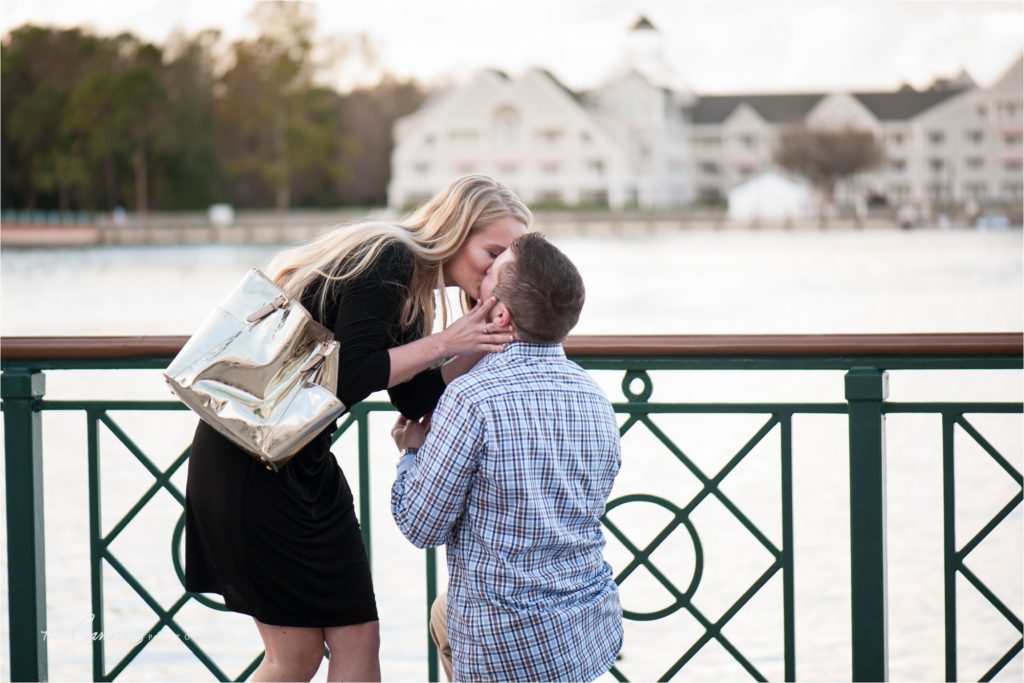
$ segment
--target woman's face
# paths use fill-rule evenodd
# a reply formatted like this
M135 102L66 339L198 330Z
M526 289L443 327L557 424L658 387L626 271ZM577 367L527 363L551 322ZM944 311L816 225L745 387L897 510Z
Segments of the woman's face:
M518 237L526 232L526 226L512 215L495 220L483 226L467 238L461 247L443 266L444 281L446 286L457 286L474 299L479 299L481 283L494 260Z

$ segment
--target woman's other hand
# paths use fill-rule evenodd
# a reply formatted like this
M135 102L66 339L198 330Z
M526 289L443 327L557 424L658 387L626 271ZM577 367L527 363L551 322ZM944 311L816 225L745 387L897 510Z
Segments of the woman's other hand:
M491 297L486 300L478 303L472 310L439 334L444 338L446 354L454 356L473 352L484 353L501 352L509 342L513 341L512 326L504 326L488 321L488 314L497 302L497 298Z
M431 414L424 417L422 421L411 420L400 414L391 431L392 438L399 450L404 450L408 448L420 448L423 444L429 427Z

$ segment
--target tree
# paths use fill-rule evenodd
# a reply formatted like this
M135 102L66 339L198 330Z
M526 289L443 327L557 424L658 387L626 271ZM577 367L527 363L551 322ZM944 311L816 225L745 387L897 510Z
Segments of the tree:
M780 136L778 146L775 152L775 161L783 168L794 172L808 179L823 195L828 203L832 202L836 186L842 180L878 165L884 158L884 148L871 132L847 127L839 129L817 129L801 124L785 129ZM826 219L824 205L821 214L822 225Z
M315 24L311 6L306 3L267 2L257 5L254 16L261 30L259 38L234 43L232 65L221 79L222 93L218 99L217 111L229 172L233 177L233 193L245 203L258 203L267 190L273 193L275 208L283 211L290 206L293 183L297 175L320 172L334 174L337 155L331 151L341 143L336 116L330 112L332 98L314 85L313 76L319 66L313 59L313 35Z
M346 139L351 141L343 150L341 164L346 168L358 169L358 173L349 173L341 180L341 192L344 203L362 205L381 205L387 203L387 187L391 174L391 157L394 145L393 131L396 120L416 110L424 100L427 94L413 81L402 81L386 75L380 83L372 87L358 89L344 96L342 110L342 126Z
M226 172L220 152L216 121L217 56L220 45L220 32L208 29L194 36L173 35L166 46L163 79L168 105L165 115L165 121L154 141L154 192L160 195L162 209L203 209L226 198Z
M54 200L66 211L75 195L81 203L90 203L91 182L78 136L64 125L75 89L91 72L107 68L111 55L109 47L104 41L75 29L60 30L24 25L5 36L0 61L0 116L5 124L0 128L3 162L3 196L5 205L21 205L33 209L40 203L52 205Z

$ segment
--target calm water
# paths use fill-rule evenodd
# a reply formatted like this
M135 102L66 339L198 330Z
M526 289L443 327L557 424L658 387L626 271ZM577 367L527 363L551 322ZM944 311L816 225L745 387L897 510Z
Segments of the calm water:
M577 333L635 334L1016 331L1024 328L1024 269L1021 233L937 232L702 232L634 238L555 238L583 272L589 296ZM188 334L249 267L265 265L272 248L183 247L3 252L0 330L5 335ZM804 680L849 680L849 588L847 447L844 420L837 416L802 416L793 421L797 675ZM887 421L891 678L938 681L943 675L941 423L931 416L893 415ZM91 677L90 606L85 418L79 413L49 413L44 417L47 574L52 681ZM405 543L389 520L388 497L394 459L387 434L390 419L383 414L371 421L371 518L373 562L382 619L382 660L385 679L425 679L423 554ZM654 373L654 402L843 401L842 372ZM692 514L706 562L694 605L714 621L770 564L770 556L721 504L707 499ZM182 591L170 563L172 531L182 513L171 497L162 491L110 548L165 607ZM777 545L781 543L779 492L779 435L776 427L721 485L726 494ZM685 505L700 488L695 480L650 433L634 429L624 437L624 466L612 498L643 490ZM768 419L758 416L657 417L655 421L708 475L713 475ZM1019 372L893 372L890 400L1022 400ZM958 542L962 544L1014 495L1014 483L974 444L961 438L958 447ZM781 576L776 576L726 626L724 635L770 679L782 679ZM702 632L695 618L682 611L657 623L629 622L620 669L636 681L660 676ZM1019 638L1005 620L962 581L959 594L960 678L977 678ZM250 620L190 603L175 618L234 677L260 648ZM1022 612L1022 515L1019 507L969 558L968 564L1018 616ZM167 399L169 395L156 372L48 374L47 398ZM108 431L101 431L103 527L108 532L153 482L148 473ZM116 662L157 619L111 567L104 568L107 666ZM128 412L113 416L142 450L164 467L188 444L195 421L186 413L160 415ZM202 679L210 677L180 641L162 631L124 674L129 680ZM681 590L690 583L693 565L693 541L680 529L652 558ZM1018 469L1022 467L1020 418L978 416L971 421ZM686 680L723 680L748 676L714 641L681 671ZM626 609L652 612L670 604L667 592L650 575L637 572L621 588ZM639 545L664 525L658 507L642 506L613 517ZM357 477L354 441L349 434L334 450L351 480ZM623 397L617 373L596 373L612 400ZM0 678L7 677L7 615L0 626ZM606 557L618 568L631 556L612 539ZM1020 654L1000 678L1021 680ZM184 489L184 470L173 481Z

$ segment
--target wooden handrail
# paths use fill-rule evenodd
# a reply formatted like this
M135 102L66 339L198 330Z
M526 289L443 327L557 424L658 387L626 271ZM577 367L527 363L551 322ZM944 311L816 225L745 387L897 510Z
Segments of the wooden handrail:
M718 357L745 356L908 356L929 355L966 356L1024 356L1024 332L1006 333L863 334L813 335L587 335L569 336L564 346L569 355L585 357L603 356ZM30 337L0 337L0 357L6 360L65 360L174 357L189 338L184 336L104 336Z

